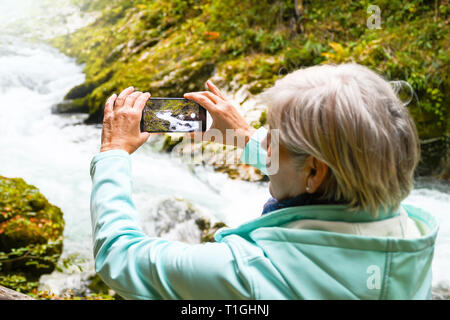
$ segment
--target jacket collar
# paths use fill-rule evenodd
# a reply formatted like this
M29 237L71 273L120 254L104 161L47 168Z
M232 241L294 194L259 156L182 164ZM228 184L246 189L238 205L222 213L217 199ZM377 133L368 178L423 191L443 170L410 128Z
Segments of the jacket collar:
M272 197L268 200L264 206L263 210L262 215L264 215L277 210L284 209L291 207L307 206L314 205L332 205L345 204L345 202L341 201L322 199L319 195L306 193L303 193L295 197L279 201Z
M307 205L303 206L289 207L273 211L255 219L245 223L238 227L233 229L225 228L218 231L215 235L216 241L220 241L224 236L231 234L239 234L243 235L248 233L255 229L263 227L270 227L279 226L297 220L309 219L331 221L354 222L369 222L378 221L391 218L399 215L399 212L384 212L380 210L376 218L365 211L349 211L347 205Z

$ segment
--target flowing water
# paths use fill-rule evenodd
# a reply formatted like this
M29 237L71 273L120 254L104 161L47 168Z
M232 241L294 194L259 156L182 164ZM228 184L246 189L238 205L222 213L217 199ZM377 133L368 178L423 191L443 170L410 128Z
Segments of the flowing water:
M177 117L173 116L171 111L164 111L166 112L162 112L156 113L156 117L157 117L162 120L169 121L170 125L169 126L170 130L175 130L179 132L193 132L201 130L200 125L201 125L201 121L191 121L180 119L180 116ZM194 119L197 115L196 114L192 114L192 115Z
M92 245L89 203L91 184L89 173L89 165L92 158L99 150L101 130L98 126L88 126L83 124L86 115L56 115L51 112L52 106L61 101L68 90L84 81L82 66L77 65L74 60L44 44L27 40L13 32L7 32L1 27L14 21L11 17L15 14L22 17L27 12L23 9L32 2L24 0L0 0L0 58L0 175L11 177L23 177L25 181L38 187L48 200L62 209L66 222L63 258L72 256L83 269L71 268L42 278L40 287L61 294L64 289L78 289L93 271ZM258 216L265 201L269 196L266 183L250 183L232 180L207 168L193 167L169 155L156 152L147 144L133 156L133 171L134 199L148 234L165 234L169 237L194 242L193 236L199 236L188 214L181 218L173 216L174 210L186 208L187 204L178 200L187 200L202 214L234 226ZM450 286L450 186L441 182L431 181L421 181L405 202L424 208L436 216L441 224L433 265L433 286ZM8 11L9 7L17 10Z

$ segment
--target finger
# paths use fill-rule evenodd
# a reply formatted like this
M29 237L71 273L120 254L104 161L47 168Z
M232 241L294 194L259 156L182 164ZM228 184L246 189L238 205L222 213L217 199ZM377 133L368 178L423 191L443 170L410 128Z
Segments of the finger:
M143 111L149 98L151 97L151 94L149 93L144 93L146 94L142 94L135 102L133 108L134 109L138 112L142 114Z
M124 106L126 99L130 94L134 92L134 88L133 87L129 87L121 92L115 102L114 109L118 109Z
M215 104L219 103L220 102L224 100L220 97L209 91L203 91L205 92L200 92L200 93L208 98Z
M117 96L118 95L114 94L110 97L109 97L105 105L104 114L108 114L112 112L113 112L114 101L115 103Z
M212 92L216 95L223 99L224 100L226 99L225 96L215 84L210 80L208 80L206 84L211 91Z
M217 109L217 108L213 102L207 97L203 95L200 93L188 93L183 96L187 99L198 103L208 111L211 113L214 113Z
M220 98L212 93L208 91L203 91L199 92L195 92L194 94L197 94L205 96L208 99L214 104L217 104L220 100L221 102L221 98ZM189 95L193 93L188 93Z
M124 108L129 109L133 108L134 104L139 97L144 93L141 92L134 92L128 96L125 101Z

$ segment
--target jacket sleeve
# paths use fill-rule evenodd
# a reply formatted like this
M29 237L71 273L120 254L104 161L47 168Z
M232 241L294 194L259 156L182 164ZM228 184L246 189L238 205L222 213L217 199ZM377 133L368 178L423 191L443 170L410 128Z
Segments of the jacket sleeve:
M91 162L91 174L93 185L91 197L91 215L93 231L95 266L96 271L107 284L120 295L127 299L242 299L251 298L249 285L239 272L232 252L226 243L213 243L193 245L148 236L141 230L135 206L132 200L131 163L130 156L124 151L114 150L97 155Z
M263 174L267 175L268 173L266 165L267 151L262 147L261 142L266 138L268 131L263 127L262 127L256 131L250 139L245 148L241 156L240 161L244 163L248 164L260 170Z

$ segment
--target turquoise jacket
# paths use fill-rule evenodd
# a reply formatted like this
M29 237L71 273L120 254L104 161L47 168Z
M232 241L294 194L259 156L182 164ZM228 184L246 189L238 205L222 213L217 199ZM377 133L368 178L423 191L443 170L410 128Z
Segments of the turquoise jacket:
M344 205L319 205L286 208L267 214L233 229L223 228L214 235L217 242L194 245L147 236L141 229L132 199L131 162L128 153L119 150L106 152L95 156L91 164L91 175L93 183L91 206L94 245L95 267L102 279L121 296L127 299L431 299L431 266L438 226L434 218L422 210L406 205L402 206L410 218L422 226L420 237L408 239L389 237L373 237L318 230L298 229L286 227L287 223L304 220L359 223L388 219L399 214L380 215L377 220L364 212L348 213ZM242 160L256 159L255 166L264 170L265 154L258 144L264 135L264 130L259 130L246 146Z

